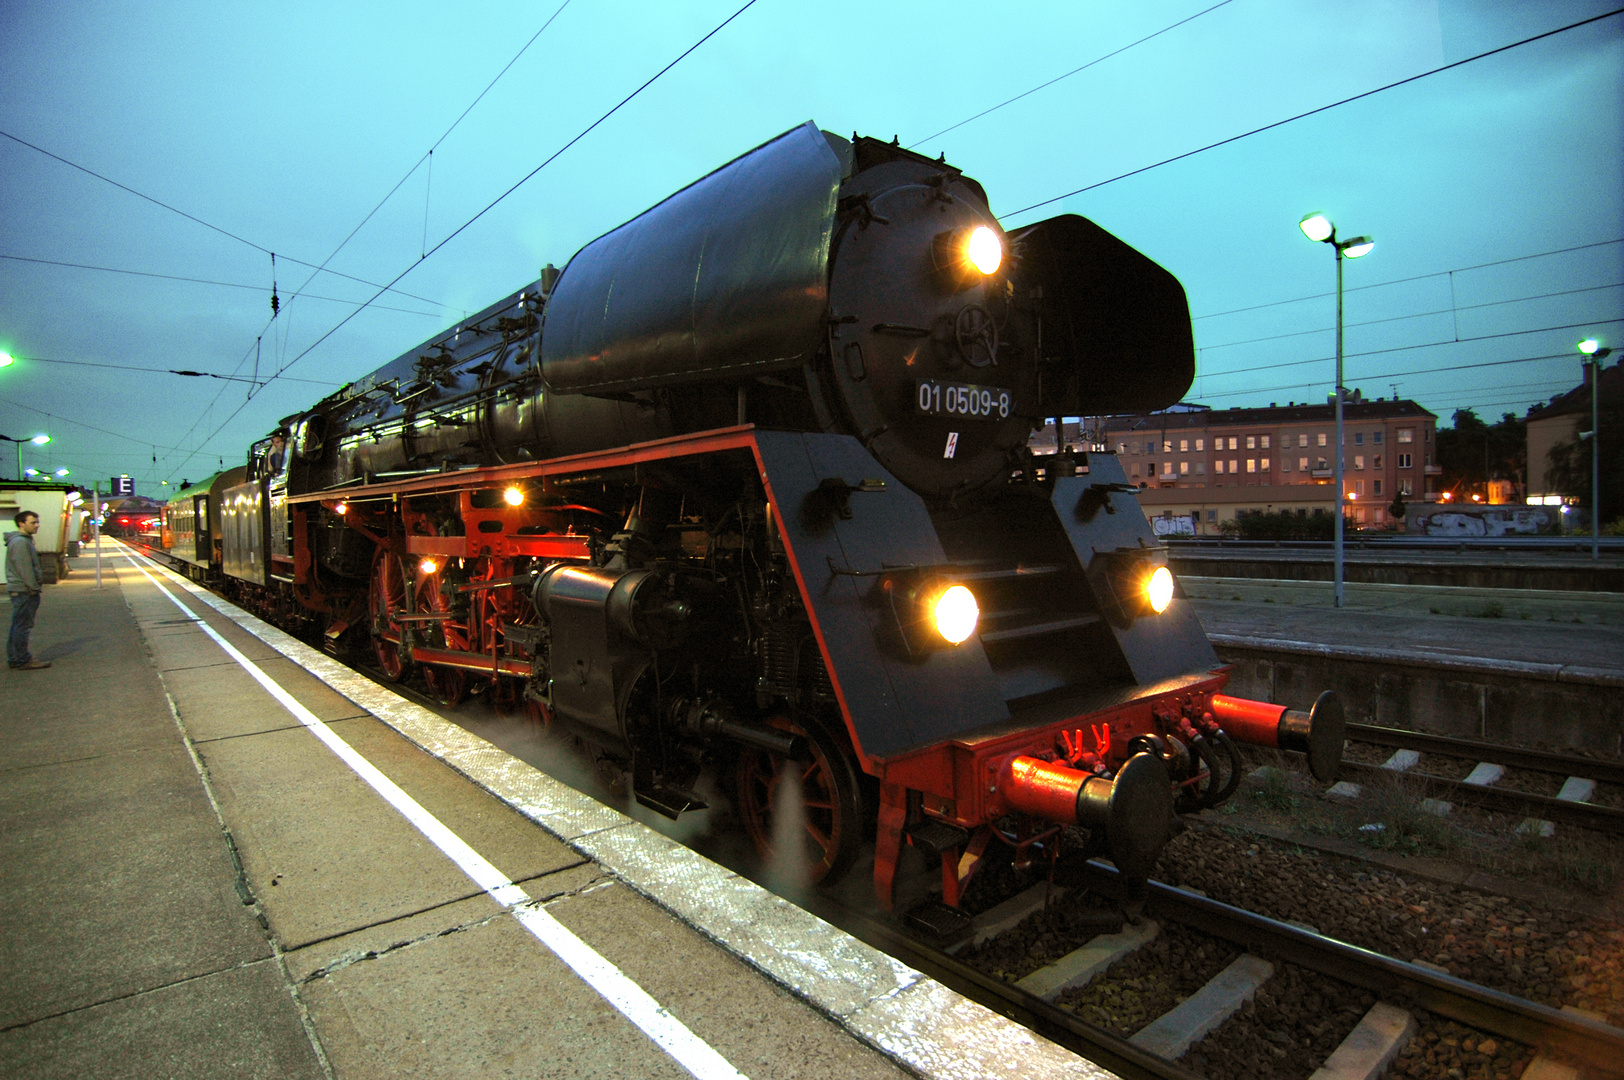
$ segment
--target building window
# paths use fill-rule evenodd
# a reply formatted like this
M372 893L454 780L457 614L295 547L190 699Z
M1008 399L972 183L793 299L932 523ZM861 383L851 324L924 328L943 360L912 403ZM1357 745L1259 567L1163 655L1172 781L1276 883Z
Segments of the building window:
M1380 470L1383 466L1383 455L1373 455L1373 468Z
M1189 442L1186 438L1179 441L1179 449L1181 453L1186 453L1189 449Z
M1228 440L1228 449L1232 451L1238 449L1237 442L1239 441L1234 437L1230 437Z
M1414 429L1406 429L1397 430L1397 442L1401 444L1409 444L1413 442Z
M1238 473L1238 459L1229 459L1228 465L1230 474L1234 474Z
M1189 461L1181 461L1179 464L1179 471L1180 475L1189 475Z
M1399 493L1404 496L1409 496L1413 495L1413 481L1409 479L1399 479Z
M1260 470L1265 473L1270 471L1270 458L1265 457L1260 459Z
M1135 462L1131 464L1130 471L1130 476L1135 477L1139 477L1139 464Z
M1328 445L1328 437L1326 432L1319 432L1317 435L1317 445L1320 447L1324 447Z
M1269 449L1271 444L1271 435L1265 434L1260 437L1260 448L1265 449Z
M1361 497L1365 495L1365 482L1362 478L1354 481L1354 494Z
M1210 523L1216 521L1217 512L1213 509L1208 509L1206 512L1206 520Z
M1383 483L1382 479L1375 479L1373 482L1373 494L1379 496L1383 494Z
M1379 445L1383 443L1384 439L1384 432L1381 430L1375 430L1372 434L1373 443Z
M1221 458L1214 461L1214 472L1220 475L1224 473L1224 462Z
M1195 450L1198 452L1204 452L1204 438L1197 438L1195 441Z
M1256 436L1249 435L1245 437L1246 449L1251 450L1256 449Z
M1306 448L1309 444L1309 433L1298 433L1298 442L1297 444L1299 448Z
M1397 455L1398 467L1402 469L1408 469L1413 467L1413 459L1411 454L1407 453L1400 453Z
M1354 433L1354 441L1355 445L1363 445L1364 441L1364 433L1362 431Z
M1117 444L1117 451L1119 454L1123 454L1127 453L1127 445L1124 441Z
M1206 469L1206 463L1199 460L1195 462L1195 473L1198 475L1205 475Z
M1354 468L1357 470L1363 470L1365 467L1365 457L1361 454L1353 456Z
M1320 457L1317 461L1315 468L1322 471L1329 468L1326 458Z
M1248 474L1257 473L1256 458L1248 458L1246 461L1246 470Z
M1290 458L1283 457L1281 469L1282 472L1290 472L1291 470Z
M1309 471L1309 457L1299 457L1298 462L1299 471L1305 472Z

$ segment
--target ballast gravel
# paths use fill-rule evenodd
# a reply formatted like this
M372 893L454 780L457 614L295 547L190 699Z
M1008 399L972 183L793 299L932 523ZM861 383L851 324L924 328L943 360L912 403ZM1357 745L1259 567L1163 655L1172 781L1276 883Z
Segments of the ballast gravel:
M1222 828L1202 827L1189 829L1168 844L1154 874L1158 879L1276 919L1306 923L1325 935L1402 959L1432 963L1462 978L1552 1006L1573 1005L1596 1013L1613 1025L1624 1025L1624 932L1617 920L1534 909L1507 898L1406 877L1386 869L1261 838L1232 835Z

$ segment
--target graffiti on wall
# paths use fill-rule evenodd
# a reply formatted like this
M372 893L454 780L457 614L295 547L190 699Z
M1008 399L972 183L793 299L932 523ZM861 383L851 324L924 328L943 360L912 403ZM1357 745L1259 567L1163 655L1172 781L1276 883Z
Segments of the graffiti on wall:
M1461 537L1497 537L1509 535L1531 535L1551 530L1554 516L1546 507L1496 507L1454 508L1447 511L1429 511L1415 514L1410 531L1432 536Z
M1190 515L1173 515L1165 514L1150 519L1154 534L1159 537L1170 536L1196 536L1195 522Z

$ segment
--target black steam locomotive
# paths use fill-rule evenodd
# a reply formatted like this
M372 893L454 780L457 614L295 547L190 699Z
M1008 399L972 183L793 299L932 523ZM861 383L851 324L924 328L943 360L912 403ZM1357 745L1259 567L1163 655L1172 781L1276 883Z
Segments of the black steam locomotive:
M215 566L245 597L338 643L360 641L390 678L418 677L447 704L476 691L576 735L625 776L640 803L672 816L701 805L701 772L719 771L751 836L769 852L775 814L799 802L810 877L832 882L875 840L875 888L888 907L900 851L910 844L941 860L943 900L952 906L994 841L1026 860L1055 853L1066 825L1077 825L1129 875L1147 872L1178 813L1215 805L1236 787L1235 739L1306 752L1317 776L1334 775L1343 745L1340 707L1326 694L1310 714L1222 695L1226 677L1112 454L1032 455L1027 438L1048 417L1154 409L1178 401L1193 377L1193 342L1184 290L1167 271L1082 217L1066 215L1005 233L977 183L949 165L874 139L837 137L807 123L745 154L588 245L557 270L285 421L287 450L257 443L243 469L179 500L186 550Z

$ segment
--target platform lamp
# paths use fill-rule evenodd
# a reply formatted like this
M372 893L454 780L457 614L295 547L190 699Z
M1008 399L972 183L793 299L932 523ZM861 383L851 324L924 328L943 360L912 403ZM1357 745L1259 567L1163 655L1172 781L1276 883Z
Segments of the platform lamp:
M1579 342L1576 347L1586 358L1585 362L1591 366L1592 427L1590 433L1592 452L1592 500L1591 519L1592 523L1593 559L1599 560L1600 477L1599 462L1599 410L1601 361L1612 352L1595 338L1591 337Z
M1345 503L1343 377L1343 260L1362 257L1373 249L1374 241L1366 235L1338 241L1334 224L1324 213L1316 212L1301 219L1298 226L1309 240L1329 244L1334 249L1336 265L1335 439L1334 472L1333 483L1337 493L1334 533L1334 574L1333 601L1336 608L1344 607L1344 557L1345 547L1343 507Z
M36 445L44 445L52 441L48 434L41 433L28 438L15 438L0 434L0 440L15 443L17 448L17 479L22 480L25 476L22 461L22 448L25 443L30 443Z

